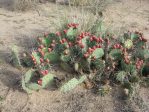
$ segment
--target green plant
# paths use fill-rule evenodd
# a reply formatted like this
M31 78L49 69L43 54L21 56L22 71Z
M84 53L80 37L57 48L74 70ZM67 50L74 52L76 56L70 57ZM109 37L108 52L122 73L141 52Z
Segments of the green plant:
M19 51L17 46L15 44L12 48L12 64L16 67L21 67L21 63L19 57Z
M28 93L31 93L33 89L34 90L37 91L42 88L46 88L53 83L53 81L54 75L50 73L44 73L45 75L41 77L40 75L42 74L38 73L35 69L31 69L27 71L24 77L22 77L22 86L24 90ZM43 71L41 72L45 72L47 71Z
M145 77L144 69L147 65L149 58L149 52L148 48L146 44L147 40L144 38L142 33L138 32L128 32L123 35L123 37L117 38L113 38L113 34L105 32L101 29L101 24L98 20L96 25L91 29L95 29L90 32L86 31L81 32L78 30L79 25L77 22L66 24L64 25L63 29L55 33L44 34L44 36L38 38L39 45L37 50L33 51L31 55L32 62L34 63L34 73L30 72L26 74L24 79L22 83L23 87L27 87L29 89L35 90L39 90L40 88L44 88L51 84L56 76L50 74L51 65L56 63L60 63L61 67L66 70L70 70L79 74L87 74L86 77L88 78L80 78L83 80L80 82L78 79L74 78L69 81L61 87L61 91L65 92L70 90L74 88L79 84L85 81L87 79L93 83L94 87L99 89L100 93L108 93L104 88L99 87L101 81L109 87L109 82L112 81L119 84L123 85L124 88L129 89L129 93L133 93L133 85L140 82L141 77Z

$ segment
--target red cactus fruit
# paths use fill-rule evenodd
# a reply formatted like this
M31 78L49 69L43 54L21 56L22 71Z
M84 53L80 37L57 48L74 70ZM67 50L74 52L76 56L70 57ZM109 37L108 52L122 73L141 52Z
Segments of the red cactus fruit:
M101 48L101 45L96 45L97 48Z
M35 66L37 63L35 60L34 62Z
M128 58L124 58L126 59L124 60L126 64L130 64L130 60Z
M67 31L67 30L63 30L63 31L66 35Z
M67 27L70 28L71 26L71 24L68 24Z
M72 47L72 43L70 42L68 43L69 47Z
M53 43L52 42L51 46L54 47L57 45Z
M90 57L89 56L89 54L85 53L84 56L86 58Z
M47 70L44 71L45 75L46 75L50 72Z
M42 86L42 80L40 78L37 82L38 84Z
M40 74L45 75L45 72L44 71L40 71Z
M86 47L82 44L80 44L80 47L82 48Z
M38 46L42 49L44 48L44 45L42 45Z
M90 41L93 41L93 37L92 38L91 36Z
M44 59L42 58L40 58L40 62L43 63L44 61Z
M89 54L93 52L93 49L89 47L88 50Z
M51 52L53 50L50 48L48 48L48 51Z
M43 50L40 48L38 48L38 52L41 52Z
M116 44L112 47L115 49L121 49L123 47L119 44Z
M95 40L96 42L97 37L96 36L92 36L93 40Z
M98 42L103 43L104 40L100 37L98 37Z
M94 45L92 49L94 50L98 47L95 46Z
M76 41L76 44L81 45L82 43L82 41Z
M147 42L147 38L146 40L143 36L142 38L142 41Z
M83 37L82 36L78 36L77 39L78 41L82 39Z
M60 40L60 44L63 44L63 42L64 41Z
M144 61L139 59L139 57L136 62L136 67L137 69L141 69L142 64L143 66Z
M64 37L62 40L62 43L65 43L67 41Z
M57 37L58 36L61 36L61 33L60 32L56 32Z

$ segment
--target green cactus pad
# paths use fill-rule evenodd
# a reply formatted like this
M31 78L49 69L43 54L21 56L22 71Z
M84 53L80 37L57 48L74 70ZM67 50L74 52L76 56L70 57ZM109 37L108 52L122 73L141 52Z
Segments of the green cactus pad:
M115 59L120 59L122 55L120 54L122 53L120 49L113 49L111 50L109 55Z
M51 44L53 39L57 40L59 38L55 38L58 37L53 33L51 33L47 36L49 37L46 37L42 38L42 44L46 46L47 47Z
M98 48L93 52L92 56L95 56L97 58L101 58L104 54L104 52L102 48Z
M124 44L125 48L126 48L130 49L133 45L133 44L132 40L128 39L127 39Z
M26 84L26 87L31 90L37 91L42 88L41 86L36 83L28 83L30 84Z
M124 79L127 74L125 71L119 71L116 76L116 79L122 83L124 82Z
M143 41L138 41L136 45L137 48L142 48L140 47L145 46L145 42Z
M66 83L60 88L60 91L65 92L67 92L73 89L78 85L84 81L86 80L86 76L82 76L79 80L75 78L74 78L70 80Z
M131 40L135 40L139 38L139 35L135 33L131 33L131 37L130 35L131 39Z
M71 60L71 57L67 55L61 55L60 59L62 60L60 61L67 62Z
M50 73L48 74L42 78L41 77L42 83L42 88L46 88L53 83L54 75Z
M45 54L44 59L49 59L51 63L54 63L59 61L60 59L59 54L53 51L49 53L48 52Z
M67 32L67 36L70 37L75 36L77 32L77 30L73 28L69 28Z
M24 90L29 94L33 93L32 92L32 90L30 90L30 89L26 87L26 84L23 76L22 75L22 80L21 81L23 90Z
M34 75L35 70L33 69L28 70L25 74L25 75L24 79L25 83L29 83L32 78Z
M15 44L11 49L12 49L12 55L13 65L17 67L21 67L21 63L19 57L19 53L18 48Z
M43 38L42 40L42 44L46 46L50 45L51 41L50 38Z

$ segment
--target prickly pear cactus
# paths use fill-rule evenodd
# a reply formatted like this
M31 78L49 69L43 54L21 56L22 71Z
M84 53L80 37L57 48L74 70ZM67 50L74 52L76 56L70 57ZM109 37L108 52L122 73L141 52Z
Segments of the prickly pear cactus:
M19 56L19 51L17 46L15 44L12 48L12 59L13 65L17 67L21 67L21 64Z
M123 85L126 83L132 84L137 82L142 79L143 74L144 70L143 68L147 65L147 61L149 58L149 51L147 45L147 41L141 32L132 32L128 31L122 36L124 37L114 38L114 35L103 30L102 29L101 23L97 21L97 25L94 26L94 28L91 28L91 32L84 32L86 31L80 33L78 29L79 25L77 22L70 23L65 25L62 30L58 31L55 33L46 33L42 36L38 38L38 46L31 54L32 61L34 64L33 69L27 72L22 79L22 85L23 89L30 93L33 90L38 90L42 88L46 88L50 86L54 83L56 79L62 84L64 82L58 78L60 77L53 78L56 77L51 73L51 69L54 64L59 64L61 68L71 73L75 73L79 75L82 74L87 74L78 79L74 78L63 84L60 89L61 91L65 92L69 91L73 89L78 85L86 80L86 77L96 88L100 89L99 86L103 82L109 89L109 81L115 82ZM15 55L18 65L20 64L18 55ZM106 91L103 87L100 91Z
M28 93L32 93L33 89L35 91L37 91L42 88L46 88L52 84L54 80L54 75L50 73L47 74L35 82L31 80L33 80L33 79L36 75L36 70L32 69L31 69L27 71L24 77L22 77L22 88Z

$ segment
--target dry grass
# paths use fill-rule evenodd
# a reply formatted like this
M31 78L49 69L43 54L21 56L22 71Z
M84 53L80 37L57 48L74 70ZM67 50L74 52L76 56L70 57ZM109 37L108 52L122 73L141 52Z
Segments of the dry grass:
M71 7L72 6L68 7L63 6L65 10L62 11L64 12L60 12L54 11L59 14L56 14L61 16L57 16L57 17L54 22L55 23L53 23L57 31L58 30L64 29L65 26L63 25L66 25L68 23L78 23L79 25L79 32L88 31L90 31L90 33L93 27L97 22L98 21L102 21L102 17L98 16L99 15L94 15L94 14L88 11L83 8Z
M91 31L96 29L91 29L96 26L94 25L100 24L101 21L102 23L102 19L103 19L101 15L100 16L100 12L102 12L102 7L107 5L111 0L70 0L69 3L69 8L68 5L60 5L62 6L57 5L58 9L60 7L64 7L60 9L66 9L62 11L64 12L59 13L60 16L55 19L57 19L55 23L55 28L56 26L57 30L64 29L64 24L68 23L75 22L79 23L79 32L84 31L88 31L93 32Z
M13 6L14 10L20 10L24 11L29 9L34 8L35 5L36 7L37 3L41 2L39 3L44 3L46 1L53 2L57 2L65 4L68 4L72 6L81 6L85 8L88 8L94 10L94 11L98 9L99 10L101 10L106 7L106 5L112 0L14 0Z
M14 10L19 10L24 11L29 9L34 8L38 1L39 3L39 0L38 0L14 0L13 7Z

